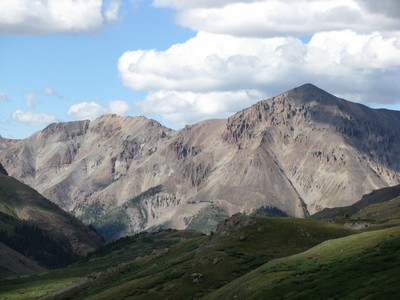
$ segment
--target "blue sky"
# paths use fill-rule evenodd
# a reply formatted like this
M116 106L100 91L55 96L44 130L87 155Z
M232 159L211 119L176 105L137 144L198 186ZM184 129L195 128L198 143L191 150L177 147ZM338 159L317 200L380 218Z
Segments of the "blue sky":
M176 128L205 119L227 117L259 100L275 95L307 82L311 82L330 92L347 99L375 107L400 108L400 10L398 1L316 0L283 1L275 0L230 1L188 0L123 1L115 0L1 0L0 5L0 135L9 138L25 138L51 123L95 118L104 113L117 113L123 115L144 115L158 120L166 126Z

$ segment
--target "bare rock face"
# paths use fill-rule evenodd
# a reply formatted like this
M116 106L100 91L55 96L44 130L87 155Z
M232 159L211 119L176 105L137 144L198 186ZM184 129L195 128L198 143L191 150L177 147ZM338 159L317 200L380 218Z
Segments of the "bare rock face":
M350 205L374 189L394 185L400 183L400 112L373 109L338 98L310 84L306 84L275 97L257 103L225 120L209 120L175 131L165 128L157 122L143 117L121 117L109 114L91 122L87 121L54 124L26 139L6 146L0 154L0 160L11 175L30 185L59 205L87 223L97 224L97 228L114 234L112 238L146 229L163 227L184 228L200 215L217 207L227 215L252 212L261 207L275 208L291 216L303 217L328 207ZM109 228L111 223L119 228Z
M16 140L4 138L0 135L0 153L5 149L10 147L14 144L18 142L18 140Z
M349 205L371 190L397 184L400 179L399 175L400 167L398 142L400 135L400 112L385 110L376 110L337 98L312 85L308 84L268 100L260 102L230 118L224 136L227 141L243 148L256 144L272 153L283 172L305 203L309 212L314 213L326 207L333 207Z

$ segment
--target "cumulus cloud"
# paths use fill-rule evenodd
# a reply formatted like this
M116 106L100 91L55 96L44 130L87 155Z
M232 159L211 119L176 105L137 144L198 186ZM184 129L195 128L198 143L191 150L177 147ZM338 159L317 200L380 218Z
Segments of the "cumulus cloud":
M323 1L319 0L225 0L220 1L196 0L181 1L175 0L153 0L153 6L175 8L177 23L198 32L193 38L162 51L152 50L137 50L125 52L120 58L118 64L119 73L124 85L136 90L148 91L147 96L136 107L143 112L161 115L164 119L179 125L195 122L205 118L224 117L261 99L266 98L307 82L311 82L333 93L354 101L361 101L367 104L392 104L399 100L400 88L396 83L400 75L400 19L397 13L391 13L398 8L398 2L383 0L379 7L380 1L342 0ZM305 36L309 37L305 43L300 38Z
M111 102L110 100L108 104L109 108L109 112L115 114L121 115L125 115L130 109L128 104L124 101L118 100L112 100Z
M151 50L147 51L130 51L123 54L119 60L119 71L124 84L136 90L170 90L199 92L240 90L247 89L253 89L265 84L267 80L277 76L283 66L292 63L297 64L297 58L304 56L305 47L298 39L290 38L261 39L247 38L239 38L231 36L199 32L197 36L182 44L177 44L164 51ZM287 61L287 57L294 61Z
M121 56L119 62L119 71L124 84L132 89L149 91L148 96L137 106L144 112L160 114L167 120L181 124L211 117L218 117L246 106L263 96L270 96L306 82L312 82L335 93L354 97L371 103L379 99L383 102L389 102L398 98L399 85L393 84L400 75L400 36L385 35L376 32L369 34L360 34L347 30L316 33L306 45L296 38L251 38L200 32L193 38L184 43L175 45L164 51L147 50L129 51Z
M0 33L11 34L31 35L40 34L69 33L92 32L100 28L103 23L102 6L102 0L2 0L0 3ZM106 11L106 17L112 17L115 10L110 4L109 10Z
M57 121L55 116L42 113L30 112L24 112L20 110L17 110L12 113L12 119L18 122L24 123L30 125L40 125L52 123Z
M108 107L106 108L95 102L82 102L74 104L70 107L67 113L68 116L74 119L80 120L87 119L92 120L102 115L109 113L124 115L129 111L129 105L125 101L117 100L113 100L108 102Z
M106 113L106 110L96 102L82 102L73 105L68 109L67 115L72 118L81 120L82 119L87 119L92 120Z
M400 8L397 1L376 1L340 0L325 1L317 0L275 0L253 1L205 1L185 1L163 0L156 0L153 5L163 7L171 7L179 10L176 19L178 24L196 31L203 31L240 36L267 37L286 35L298 35L311 34L322 31L351 29L358 32L368 32L376 30L393 30L397 31L400 25L400 18L392 18Z
M25 102L27 106L27 107L31 108L33 107L35 103L36 93L34 92L29 92L25 94L24 99L25 97Z
M164 119L176 125L181 126L194 123L205 119L214 118L227 118L235 112L248 106L260 99L261 95L256 91L246 91L244 90L232 92L227 91L223 92L196 93L190 92L172 91L163 90L155 92L150 92L144 100L136 104L137 108L144 113L156 114L160 115Z

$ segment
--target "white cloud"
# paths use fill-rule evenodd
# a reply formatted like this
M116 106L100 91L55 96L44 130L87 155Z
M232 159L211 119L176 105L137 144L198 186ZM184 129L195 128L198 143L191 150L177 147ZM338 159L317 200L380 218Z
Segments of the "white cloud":
M226 118L239 110L249 106L255 101L260 99L261 95L256 91L249 91L221 92L199 93L188 92L170 91L161 90L157 92L150 92L145 99L145 100L136 104L137 108L144 113L156 114L160 115L164 119L176 125L181 126L194 123L205 119L214 118Z
M106 108L95 102L82 102L74 104L68 109L67 115L72 118L79 120L86 119L92 120L102 115L109 113L115 114L124 115L129 111L129 105L125 101L117 100L113 100L108 102L108 107Z
M119 12L121 4L121 1L119 0L111 0L104 14L105 19L108 21L115 21L119 19Z
M397 82L400 75L400 18L398 1L385 0L380 1L366 0L223 0L219 1L205 0L153 0L154 7L168 7L177 10L176 23L198 32L196 36L183 43L173 45L164 51L150 50L127 51L119 59L118 68L123 84L135 90L144 90L149 93L136 107L144 113L158 114L168 121L181 125L212 117L223 117L260 99L265 98L310 81L331 92L354 101L362 101L368 104L384 103L391 104L399 100L400 88ZM310 39L306 44L300 38L306 36Z
M28 112L24 112L20 110L15 110L12 115L12 119L19 122L31 125L40 125L52 123L57 121L55 116L42 113Z
M395 101L400 93L399 86L395 84L400 76L400 35L376 32L365 34L360 34L350 30L322 32L314 34L309 43L305 44L296 38L253 38L200 32L193 38L181 44L175 44L165 51L147 50L128 51L121 56L118 65L121 78L126 86L136 90L147 90L149 95L137 106L142 112L160 114L165 119L180 125L211 117L219 117L244 107L263 97L272 96L285 90L310 81L336 94L351 96L350 100L362 100L367 103L377 102L388 103Z
M35 102L36 95L35 92L29 92L25 94L24 99L25 97L25 102L27 106L27 107L32 108L34 106Z
M73 105L68 109L67 115L72 118L81 120L82 119L87 119L92 120L106 113L106 110L96 102L82 102Z
M370 1L366 2L354 0L333 0L329 1L319 0L295 0L233 1L189 1L165 0L157 0L153 2L155 6L176 8L178 12L176 19L178 24L196 31L203 31L241 36L263 37L312 34L320 31L341 30L349 29L359 32L368 32L376 30L398 30L400 26L400 18L395 18L387 12L391 12L393 7L397 7L396 12L399 6L397 1L384 1L388 6L381 5L381 1Z
M305 47L299 40L292 38L259 39L251 38L239 38L231 36L199 32L197 36L182 44L177 44L164 51L151 50L147 51L130 51L123 54L119 61L119 71L124 84L136 90L170 90L199 92L222 91L230 91L256 88L277 76L277 72L281 72L283 65L290 63L297 63L297 61L291 62L286 60L290 55L292 60L304 56Z
M109 108L109 112L115 114L121 115L125 115L130 109L128 104L124 101L118 100L112 100L111 102L110 100L108 104Z
M44 87L42 90L43 93L48 96L53 96L57 95L57 93L53 88L49 87Z
M25 35L34 34L73 33L86 32L91 32L100 28L103 22L102 7L102 0L0 0L0 33L13 34L21 34Z
M181 10L183 9L198 8L207 8L223 7L227 5L227 4L240 3L262 2L264 0L217 0L219 1L211 0L184 0L186 1L178 0L154 0L152 4L156 7L169 7Z

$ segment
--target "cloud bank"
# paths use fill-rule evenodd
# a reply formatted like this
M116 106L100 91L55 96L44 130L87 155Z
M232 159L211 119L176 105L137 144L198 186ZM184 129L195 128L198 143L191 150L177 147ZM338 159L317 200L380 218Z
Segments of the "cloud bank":
M398 30L400 23L400 14L399 3L394 0L373 1L335 0L330 1L312 0L276 0L264 1L260 0L246 1L186 1L166 0L155 0L154 5L160 7L169 7L178 10L176 20L181 26L190 28L195 31L202 31L239 36L269 37L273 36L311 34L323 31L352 29L361 32L370 32L376 30Z
M154 0L153 6L176 9L176 23L197 32L195 36L183 43L173 45L164 51L148 50L127 51L120 58L118 64L119 73L124 85L133 89L147 91L147 95L136 107L143 112L161 115L164 119L181 126L207 118L224 117L255 102L307 82L311 82L337 95L351 100L376 105L392 104L400 101L400 87L396 83L400 77L400 20L399 5L397 1L315 0L268 0L202 1Z

